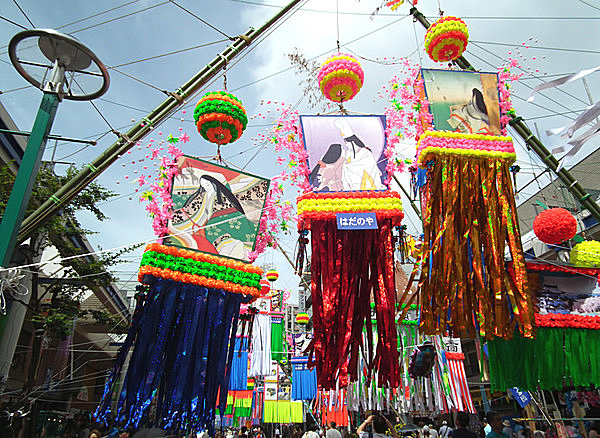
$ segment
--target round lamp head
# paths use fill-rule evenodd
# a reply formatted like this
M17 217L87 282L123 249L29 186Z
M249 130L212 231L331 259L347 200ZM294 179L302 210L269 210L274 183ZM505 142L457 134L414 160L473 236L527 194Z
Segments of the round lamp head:
M106 67L92 51L72 36L50 29L32 29L18 33L11 40L8 48L10 60L17 71L30 83L43 91L56 93L62 98L81 101L94 99L103 95L108 89L110 81Z

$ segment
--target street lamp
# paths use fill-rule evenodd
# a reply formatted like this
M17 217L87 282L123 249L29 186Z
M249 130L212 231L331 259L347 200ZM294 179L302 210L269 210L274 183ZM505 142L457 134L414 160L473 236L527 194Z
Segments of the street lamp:
M17 33L9 42L9 56L14 67L28 82L43 91L43 96L11 194L0 225L0 266L9 267L16 242L17 235L23 219L39 169L47 140L59 102L63 99L83 101L98 98L106 92L110 83L107 69L93 52L73 37L50 29L34 29Z

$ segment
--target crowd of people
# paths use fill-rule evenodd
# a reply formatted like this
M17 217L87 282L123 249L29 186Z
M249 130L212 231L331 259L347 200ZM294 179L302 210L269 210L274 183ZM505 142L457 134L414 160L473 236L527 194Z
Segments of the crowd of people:
M357 428L349 427L339 427L333 422L320 426L313 421L300 425L257 425L250 427L243 426L238 428L228 427L217 429L215 438L397 438L405 437L420 438L600 438L599 427L596 423L588 423L585 433L568 421L560 423L564 433L559 434L556 427L539 424L533 432L529 427L527 422L504 417L495 411L489 411L484 419L478 421L477 417L461 412L432 421L419 421L415 424L405 424L380 414L369 415ZM158 428L120 429L116 427L108 427L86 421L87 416L77 415L68 423L61 436L68 438L209 438L207 433L197 434L168 434L163 430Z

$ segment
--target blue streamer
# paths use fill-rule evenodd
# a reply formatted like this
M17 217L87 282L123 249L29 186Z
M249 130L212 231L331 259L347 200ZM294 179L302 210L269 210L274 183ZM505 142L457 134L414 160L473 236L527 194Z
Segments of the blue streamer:
M111 395L130 348L134 347L117 405L116 420L121 425L138 427L142 422L171 430L193 429L197 431L206 430L214 436L214 419L218 393L224 408L230 378L232 358L238 353L233 349L240 304L249 302L253 297L147 276L143 281L149 285L150 291L144 300L139 302L127 337L117 356L117 360L106 384L101 402L95 416L106 423L110 411ZM149 406L156 399L156 416L149 419Z
M235 346L235 353L232 361L231 372L231 376L229 382L229 390L247 390L248 353L248 338L246 337L241 338L237 336Z
M314 400L317 395L317 379L316 368L308 369L307 365L308 361L308 356L301 357L295 357L291 359L292 371L292 377L291 400Z

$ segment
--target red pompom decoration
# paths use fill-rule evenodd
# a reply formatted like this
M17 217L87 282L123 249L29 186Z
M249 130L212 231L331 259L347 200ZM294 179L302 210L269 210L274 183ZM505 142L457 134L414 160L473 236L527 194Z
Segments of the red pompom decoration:
M533 225L533 229L536 236L543 242L549 244L559 244L574 237L577 232L577 223L575 218L566 210L562 208L551 208L541 212L534 220Z
M260 296L265 296L269 294L271 287L270 288L270 283L266 280L260 280L260 284L261 288Z

